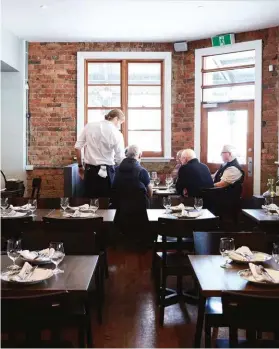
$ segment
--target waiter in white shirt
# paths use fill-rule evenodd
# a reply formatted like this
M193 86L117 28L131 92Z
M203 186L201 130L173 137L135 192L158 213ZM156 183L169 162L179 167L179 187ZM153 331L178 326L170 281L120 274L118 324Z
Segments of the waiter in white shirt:
M120 132L118 128L125 120L125 116L122 111L118 109L113 109L105 116L105 120L98 122L88 123L78 138L75 147L79 170L79 176L84 180L85 192L85 196L90 198L105 197L110 197L110 193L115 171L114 169L115 161L118 165L122 161L125 156L124 153L124 141L122 133ZM84 146L84 166L82 163L81 150Z

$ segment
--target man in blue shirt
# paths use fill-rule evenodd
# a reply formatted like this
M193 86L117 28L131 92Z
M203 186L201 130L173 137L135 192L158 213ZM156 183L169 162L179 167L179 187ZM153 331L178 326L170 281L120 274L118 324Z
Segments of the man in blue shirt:
M179 194L192 197L199 196L201 195L201 189L214 187L212 178L208 167L197 159L195 152L191 149L187 149L183 151L181 158L182 165L179 170L178 175L178 179L176 185L176 189Z

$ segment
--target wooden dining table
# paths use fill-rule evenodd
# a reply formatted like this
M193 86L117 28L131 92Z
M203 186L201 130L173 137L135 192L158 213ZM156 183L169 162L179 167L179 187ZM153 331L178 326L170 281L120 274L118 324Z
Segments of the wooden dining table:
M271 233L278 234L279 236L279 215L273 214L268 214L262 209L242 209L242 212L246 217L254 222L258 225L259 229L267 233Z
M246 294L271 295L269 296L279 295L279 285L272 285L268 284L264 285L260 285L248 282L243 279L238 275L238 271L249 268L247 264L241 264L231 263L231 268L225 269L220 267L224 262L224 258L219 255L189 255L190 263L199 288L198 318L197 319L194 347L200 347L202 334L206 299L209 297L221 297L223 291L229 291L240 292ZM279 270L279 266L272 258L271 260L263 264L263 266Z

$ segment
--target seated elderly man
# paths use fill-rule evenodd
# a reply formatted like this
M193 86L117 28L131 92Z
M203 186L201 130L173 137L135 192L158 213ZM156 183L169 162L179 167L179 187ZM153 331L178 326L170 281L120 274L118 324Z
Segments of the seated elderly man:
M140 165L140 161L142 153L137 145L132 145L126 148L125 153L126 157L116 169L115 176L112 188L114 195L119 196L119 197L124 196L124 193L132 194L132 192L140 191L144 192L147 197L152 197L152 187L150 184L150 179L147 170Z
M178 173L178 179L176 184L176 188L177 192L181 195L185 195L187 192L187 195L192 197L201 195L201 189L213 187L213 181L209 170L207 166L199 161L196 157L195 152L191 149L187 149L182 152L181 159L182 165Z
M175 184L176 180L177 182L178 174L179 170L182 165L181 162L181 157L183 150L179 150L177 153L176 158L176 165L173 170L171 174L173 178Z
M213 175L214 185L216 187L226 187L233 184L238 183L242 183L244 179L245 173L242 169L236 157L236 150L234 146L230 145L224 145L221 153L222 159L225 162L221 166L219 170Z

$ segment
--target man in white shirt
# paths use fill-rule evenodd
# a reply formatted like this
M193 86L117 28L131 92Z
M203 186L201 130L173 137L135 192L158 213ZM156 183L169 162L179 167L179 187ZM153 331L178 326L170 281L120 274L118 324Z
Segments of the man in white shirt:
M226 187L233 184L237 182L243 182L244 176L245 174L241 167L236 158L236 150L234 146L230 145L224 145L221 154L224 164L222 164L219 170L213 175L214 185L216 187Z
M88 123L80 135L75 145L80 177L84 180L86 197L110 197L111 184L112 184L115 172L114 167L115 163L119 164L125 156L124 153L124 142L122 133L120 132L118 128L125 120L125 116L121 110L116 109L110 111L105 117L104 121L92 123ZM83 167L81 155L81 150L84 146L84 162L85 168Z

